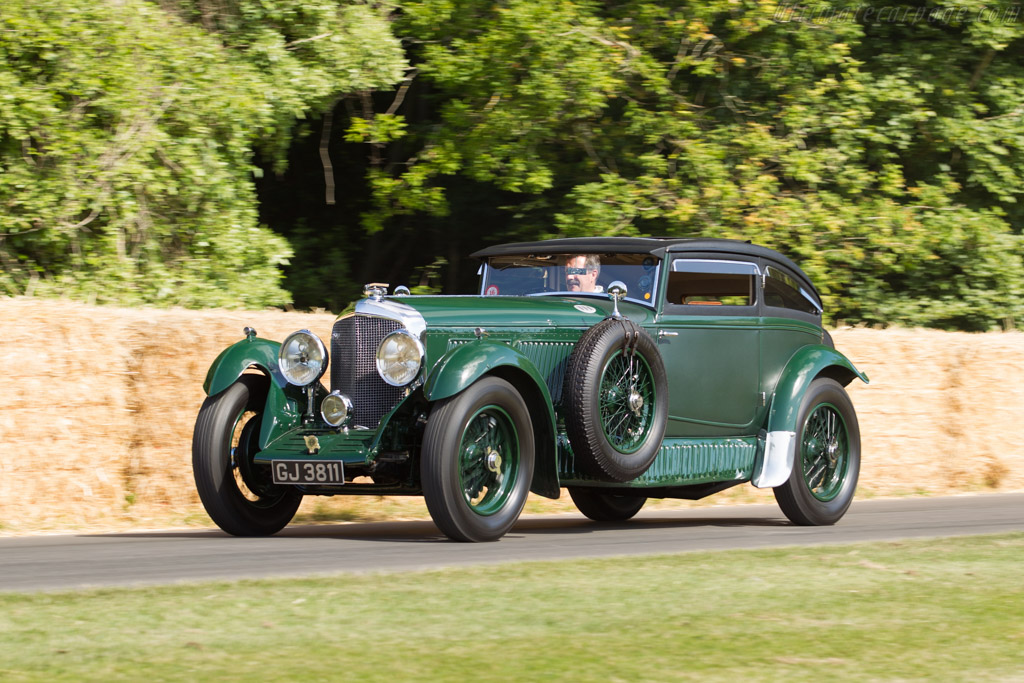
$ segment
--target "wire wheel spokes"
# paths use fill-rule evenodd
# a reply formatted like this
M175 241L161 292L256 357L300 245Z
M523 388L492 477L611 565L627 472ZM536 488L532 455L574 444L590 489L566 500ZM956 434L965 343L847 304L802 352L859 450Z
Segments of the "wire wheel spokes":
M821 404L814 409L805 422L801 446L803 476L809 490L814 497L824 502L834 499L842 489L849 463L849 439L845 423L837 408L829 404Z
M599 407L601 420L605 434L610 444L618 451L624 453L635 452L644 444L653 422L655 405L654 381L652 373L647 363L641 355L619 351L609 359L602 374L600 385Z
M284 488L273 486L268 469L259 467L252 460L259 449L258 441L261 416L252 411L245 411L237 420L233 429L230 446L231 466L231 475L240 494L251 504L256 507L273 507L285 494Z
M508 413L497 405L488 405L477 411L469 420L463 434L460 447L459 468L460 483L465 501L477 514L489 515L501 510L514 488L519 461L519 445L515 427Z
M258 449L255 438L257 434L255 427L259 424L256 414L251 411L245 411L236 421L232 434L230 448L232 473L236 486L243 497L251 503L260 503L260 494L250 488L249 483L254 478L250 476L251 469L249 461L254 451Z

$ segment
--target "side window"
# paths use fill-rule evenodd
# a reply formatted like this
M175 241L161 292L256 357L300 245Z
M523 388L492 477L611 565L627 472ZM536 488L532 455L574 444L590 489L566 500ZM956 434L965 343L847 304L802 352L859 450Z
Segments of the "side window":
M756 279L759 272L756 264L736 261L720 261L700 259L677 259L672 262L667 287L667 304L672 305L703 306L753 306L756 302Z
M790 309L814 315L820 315L822 310L820 304L815 296L804 288L796 279L778 268L769 266L765 269L764 292L765 305Z

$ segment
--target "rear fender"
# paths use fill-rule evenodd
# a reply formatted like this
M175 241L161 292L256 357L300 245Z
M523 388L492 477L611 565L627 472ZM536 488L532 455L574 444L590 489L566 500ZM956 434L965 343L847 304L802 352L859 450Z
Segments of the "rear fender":
M444 355L429 372L423 390L427 400L434 401L454 396L485 375L490 374L499 376L513 384L527 403L532 417L536 448L534 477L530 491L549 498L558 498L560 491L557 470L554 411L548 386L534 364L523 354L508 345L479 340L457 346Z
M791 475L796 452L797 421L803 397L812 382L819 377L828 377L845 386L857 378L868 384L868 376L857 369L850 360L834 349L823 345L811 345L802 348L791 358L782 374L773 394L765 433L762 438L752 480L753 485L760 488L768 488L782 485Z

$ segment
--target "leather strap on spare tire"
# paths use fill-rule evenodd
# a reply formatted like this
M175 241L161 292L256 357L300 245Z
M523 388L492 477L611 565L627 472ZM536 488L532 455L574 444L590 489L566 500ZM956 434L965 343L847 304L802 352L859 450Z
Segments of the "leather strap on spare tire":
M651 466L661 446L667 418L668 397L666 372L659 350L651 337L632 321L624 318L609 318L586 331L577 343L568 361L563 394L566 431L575 457L575 470L601 481L624 482L637 478Z

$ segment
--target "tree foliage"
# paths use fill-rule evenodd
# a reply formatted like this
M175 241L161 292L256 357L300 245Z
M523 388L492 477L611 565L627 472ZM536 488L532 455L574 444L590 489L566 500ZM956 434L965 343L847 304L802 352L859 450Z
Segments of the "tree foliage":
M830 2L797 6L757 0L550 0L387 0L377 3L295 0L5 1L0 20L0 292L69 293L109 301L255 306L288 302L341 308L364 280L405 280L415 272L436 287L438 259L444 259L447 290L473 277L459 257L486 242L554 236L634 234L743 238L777 248L799 261L823 291L831 316L852 322L897 323L977 330L1012 324L1024 314L1024 182L1024 16L1013 2L915 0L914 5ZM324 204L324 151L333 162L338 204ZM303 136L318 124L323 142Z
M510 236L621 234L734 237L766 244L796 257L822 289L832 314L845 320L986 329L1021 314L1024 171L1024 20L1017 5L968 2L951 7L929 1L882 19L886 5L824 4L799 11L757 0L583 2L512 0L424 0L404 2L396 31L406 38L421 87L405 100L407 138L393 144L392 164L371 166L368 176L376 208L363 221L371 231L400 222L405 214L445 216L459 199L457 177L516 194ZM366 139L362 117L349 135Z
M287 303L291 296L280 286L281 269L292 253L287 241L260 224L253 180L256 147L282 163L297 120L328 108L339 95L354 90L389 86L401 77L405 63L398 44L379 12L365 5L312 4L295 0L175 1L160 6L141 0L99 3L89 0L5 0L0 18L0 292L67 294L106 302L255 307Z

